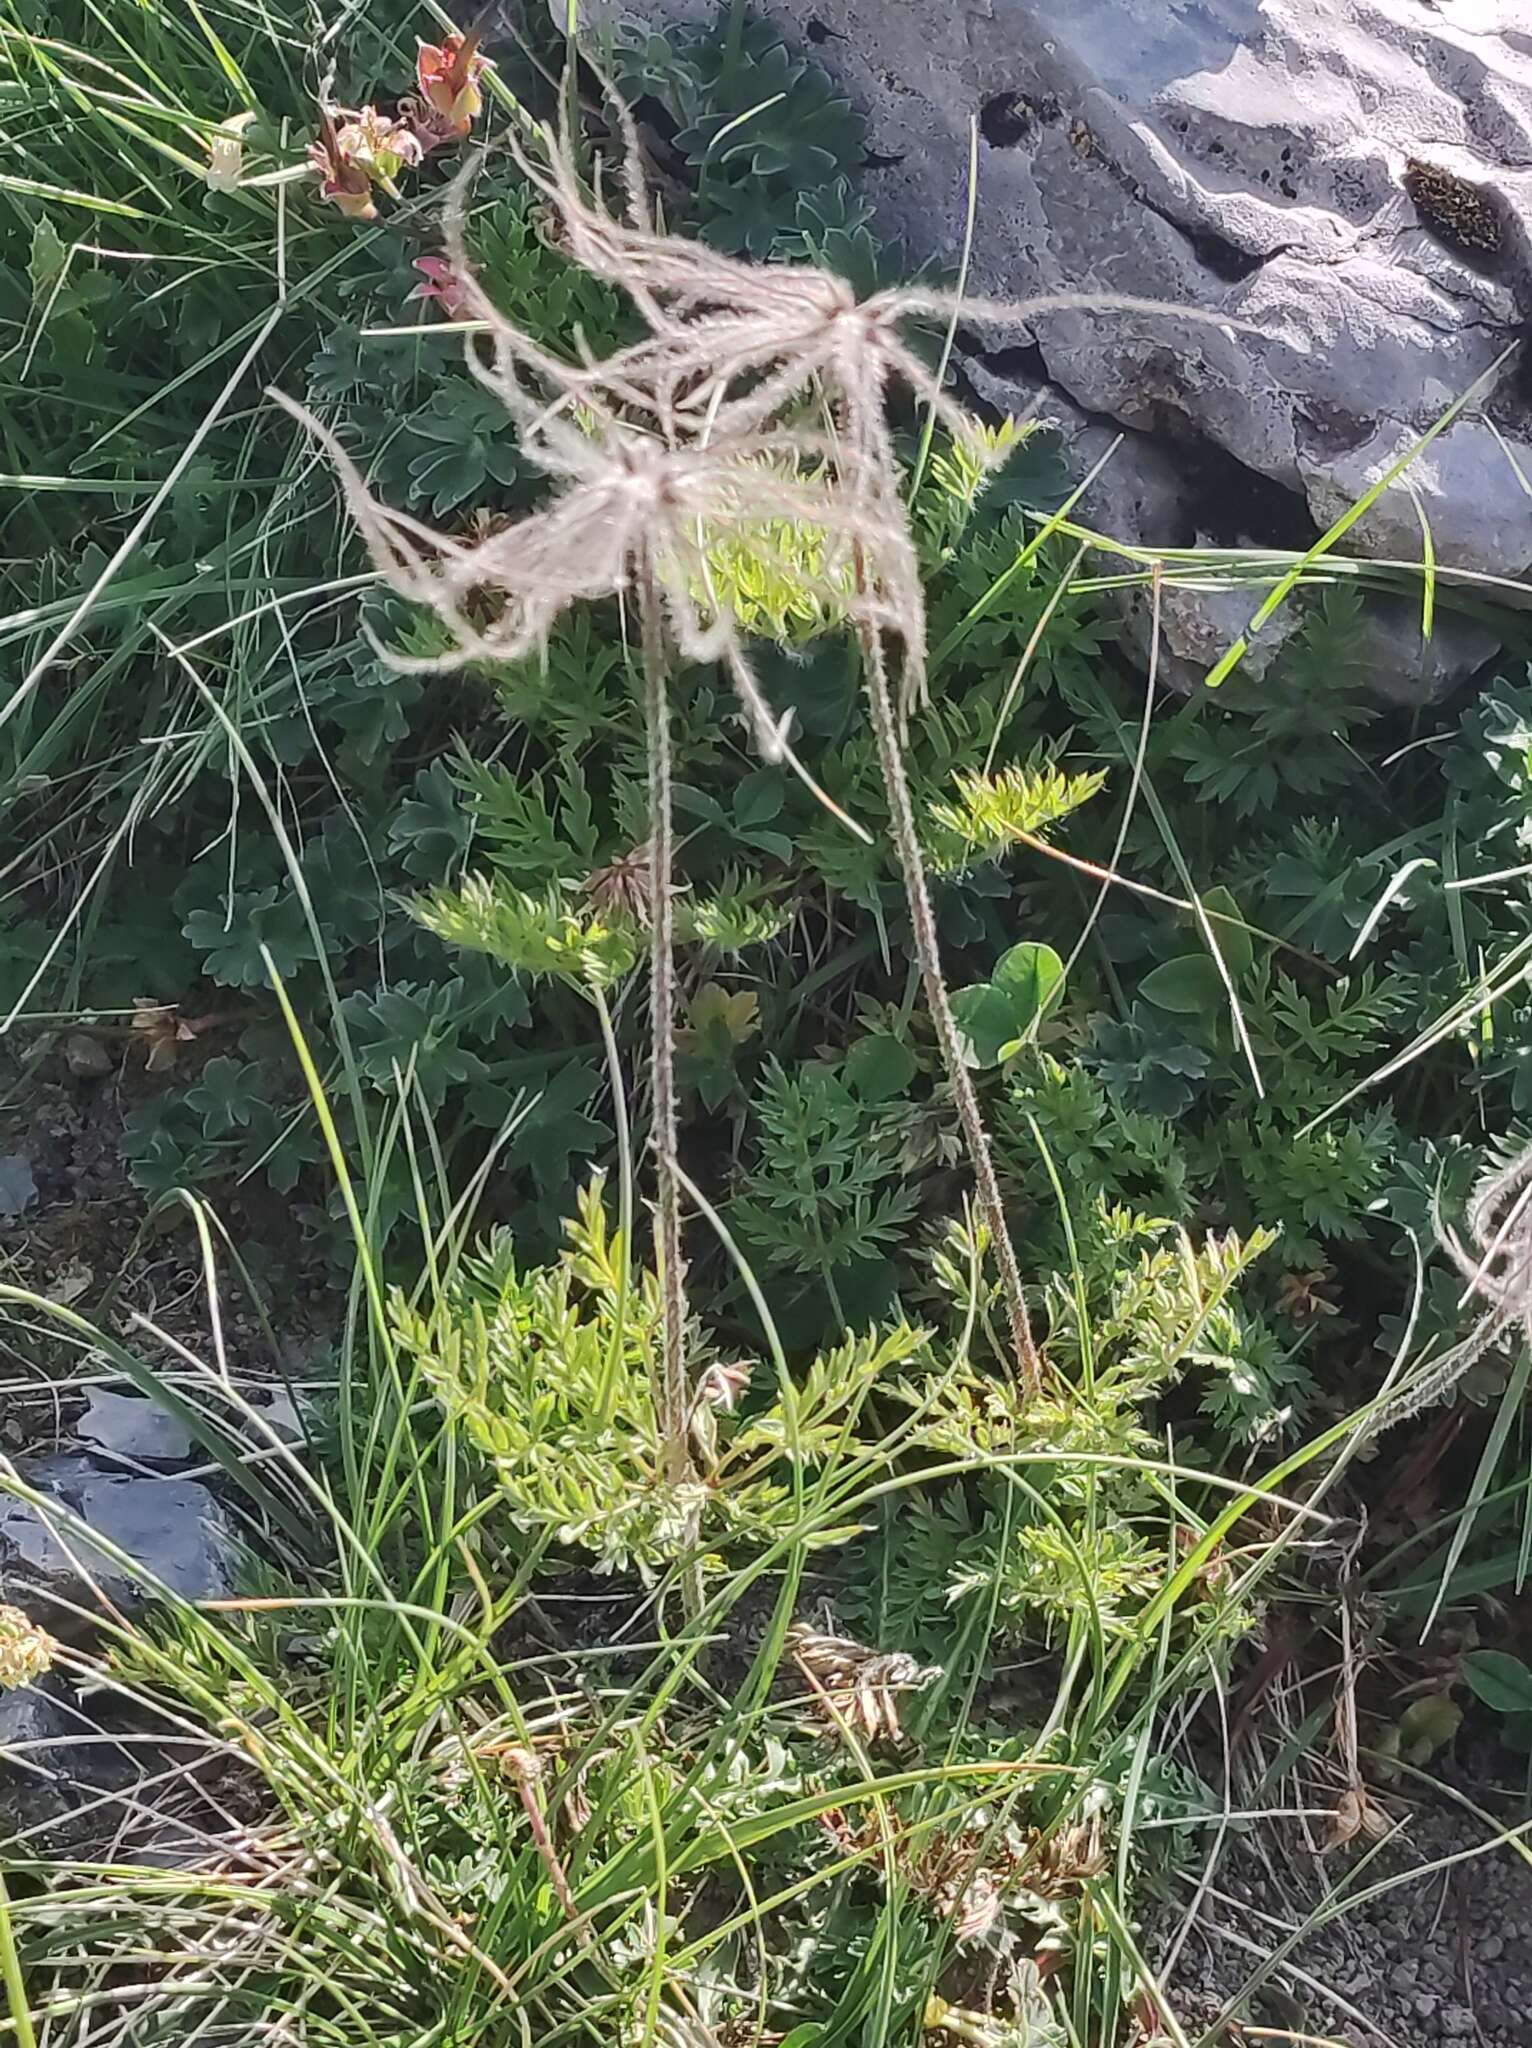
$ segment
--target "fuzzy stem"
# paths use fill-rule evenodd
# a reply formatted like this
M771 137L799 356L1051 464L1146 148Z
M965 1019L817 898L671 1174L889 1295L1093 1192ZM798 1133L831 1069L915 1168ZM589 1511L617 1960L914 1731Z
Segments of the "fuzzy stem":
M965 1060L942 969L938 934L899 737L899 728L881 630L873 622L863 621L859 627L864 673L882 775L889 800L895 842L901 864L914 941L928 1007L956 1102L975 1179L977 1196L999 1268L1015 1354L1025 1385L1034 1392L1042 1385L1042 1367L1024 1297L1021 1277L975 1086Z
M598 1392L597 1409L599 1423L604 1429L612 1419L629 1309L633 1252L634 1177L629 1116L620 1055L610 1007L600 986L593 986L590 992L598 1015L613 1099L618 1157L621 1255L611 1343Z
M674 915L673 884L674 840L666 656L660 600L652 576L645 576L640 599L652 857L651 924L652 1143L657 1167L656 1242L662 1313L662 1356L657 1398L666 1476L675 1483L691 1476L688 1424L689 1409L684 1350L686 1307L678 1171L678 1125L674 1064L675 1042Z

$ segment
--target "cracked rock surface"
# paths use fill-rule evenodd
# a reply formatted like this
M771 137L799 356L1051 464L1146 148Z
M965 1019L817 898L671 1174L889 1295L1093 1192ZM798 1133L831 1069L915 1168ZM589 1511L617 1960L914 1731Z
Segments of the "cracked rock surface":
M840 77L870 119L869 190L915 254L951 259L964 240L971 122L981 131L972 285L1000 297L1074 290L1141 295L1225 313L1250 327L1230 331L1165 316L1052 313L1002 336L978 358L989 395L1025 406L1043 387L1069 421L1110 422L1132 430L1093 514L1143 499L1145 526L1125 539L1289 546L1324 529L1510 348L1513 356L1471 407L1352 530L1349 552L1419 562L1426 519L1439 561L1493 577L1521 578L1532 565L1532 354L1532 212L1532 11L1525 0L1074 0L1067 8L1024 0L764 0L763 11ZM1423 653L1385 632L1378 645L1378 682L1398 697L1428 695L1480 663L1494 643L1477 627ZM604 19L708 14L695 0L606 0ZM1212 628L1188 618L1174 652L1195 669Z

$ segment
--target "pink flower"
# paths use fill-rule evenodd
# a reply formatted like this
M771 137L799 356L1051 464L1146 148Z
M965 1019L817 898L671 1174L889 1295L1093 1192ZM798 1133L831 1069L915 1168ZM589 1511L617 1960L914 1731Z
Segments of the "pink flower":
M335 204L346 217L358 220L375 220L377 216L370 179L363 168L341 154L331 141L318 141L309 145L308 154L309 163L319 177L323 197Z
M437 302L447 319L455 319L463 315L469 302L465 285L446 258L437 254L414 259L412 266L422 274L423 282L409 294L409 298Z
M476 53L481 34L477 26L465 36L454 33L448 35L441 46L421 42L417 58L417 82L422 100L450 136L466 137L483 104L478 84L488 61Z
M350 219L371 220L378 216L371 189L375 183L391 197L399 197L395 181L402 168L419 164L424 152L417 135L405 124L382 114L370 105L353 112L338 110L345 116L338 129L329 110L321 111L321 139L309 146L309 161L321 179L322 194Z

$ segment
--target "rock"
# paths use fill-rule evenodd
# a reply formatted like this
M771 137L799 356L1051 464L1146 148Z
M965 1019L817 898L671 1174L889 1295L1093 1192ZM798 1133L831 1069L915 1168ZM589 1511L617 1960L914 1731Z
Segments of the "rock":
M1472 2037L1476 2032L1475 2016L1472 2010L1462 2004L1452 2004L1444 2007L1439 2014L1438 2023L1441 2034L1448 2039L1464 2039Z
M0 1843L26 1830L47 1829L50 1846L59 1847L65 1839L76 1853L92 1843L104 1849L114 1839L121 1813L111 1796L138 1782L141 1774L129 1751L105 1735L97 1722L82 1708L68 1680L57 1673L42 1683L0 1694ZM63 1826L84 1807L93 1807L94 1817Z
M293 1445L306 1441L305 1422L291 1392L285 1385L277 1385L250 1393L252 1405L258 1408L265 1423L277 1435Z
M1483 1937L1476 1941L1474 1947L1475 1961L1487 1963L1499 1960L1504 1951L1504 1939L1495 1933Z
M66 1037L61 1048L69 1073L77 1079L91 1079L102 1078L113 1071L114 1061L107 1047L99 1038L88 1032L75 1032Z
M972 287L1006 299L1074 291L1130 294L1167 302L1165 313L1052 311L962 337L964 356L994 397L1024 408L1042 382L1081 417L1131 430L1097 506L1131 504L1143 478L1143 524L1117 538L1305 548L1474 386L1477 398L1351 529L1348 552L1419 563L1428 523L1437 562L1494 578L1520 578L1532 563L1532 349L1494 369L1532 324L1532 42L1524 0L1210 0L1184 8L1156 0L962 0L765 0L764 12L835 71L870 120L868 189L915 256L951 256L964 243L971 123L981 132ZM1458 680L1485 659L1484 632L1447 633L1442 615L1431 644L1398 622L1371 662L1380 685L1413 700ZM713 0L588 0L581 21L710 15ZM1209 609L1201 629L1178 622L1188 672L1228 633L1229 618ZM1240 325L1196 324L1168 309L1179 302Z
M106 1473L82 1455L64 1453L17 1464L24 1483L70 1512L106 1542L139 1564L151 1580L188 1600L215 1597L231 1592L240 1549L233 1523L209 1491L196 1481L169 1477ZM111 1604L126 1613L140 1611L154 1588L91 1543L88 1535L61 1522L56 1535L27 1502L0 1495L0 1598L25 1608L57 1635L78 1634L84 1624L68 1607L93 1608L98 1598L71 1561L72 1554Z
M193 1455L192 1437L184 1424L149 1399L134 1395L123 1395L99 1388L90 1390L87 1408L72 1430L76 1438L92 1446L94 1454L145 1462L174 1464L187 1462Z
M31 1161L22 1154L0 1155L0 1219L18 1216L36 1200L38 1192Z

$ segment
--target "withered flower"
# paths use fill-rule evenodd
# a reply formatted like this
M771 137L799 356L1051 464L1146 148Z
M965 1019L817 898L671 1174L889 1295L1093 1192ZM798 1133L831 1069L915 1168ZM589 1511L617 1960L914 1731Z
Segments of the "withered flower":
M653 899L653 841L646 838L585 879L581 887L604 912L619 912L647 930L651 922Z
M907 1652L879 1652L850 1639L821 1633L797 1623L788 1631L786 1646L826 1709L871 1741L884 1737L893 1743L903 1739L898 1710L898 1694L922 1689L942 1676L940 1667L922 1667Z
M752 1374L752 1365L747 1361L737 1361L730 1363L716 1362L705 1371L698 1382L698 1399L719 1412L732 1413L748 1387Z

